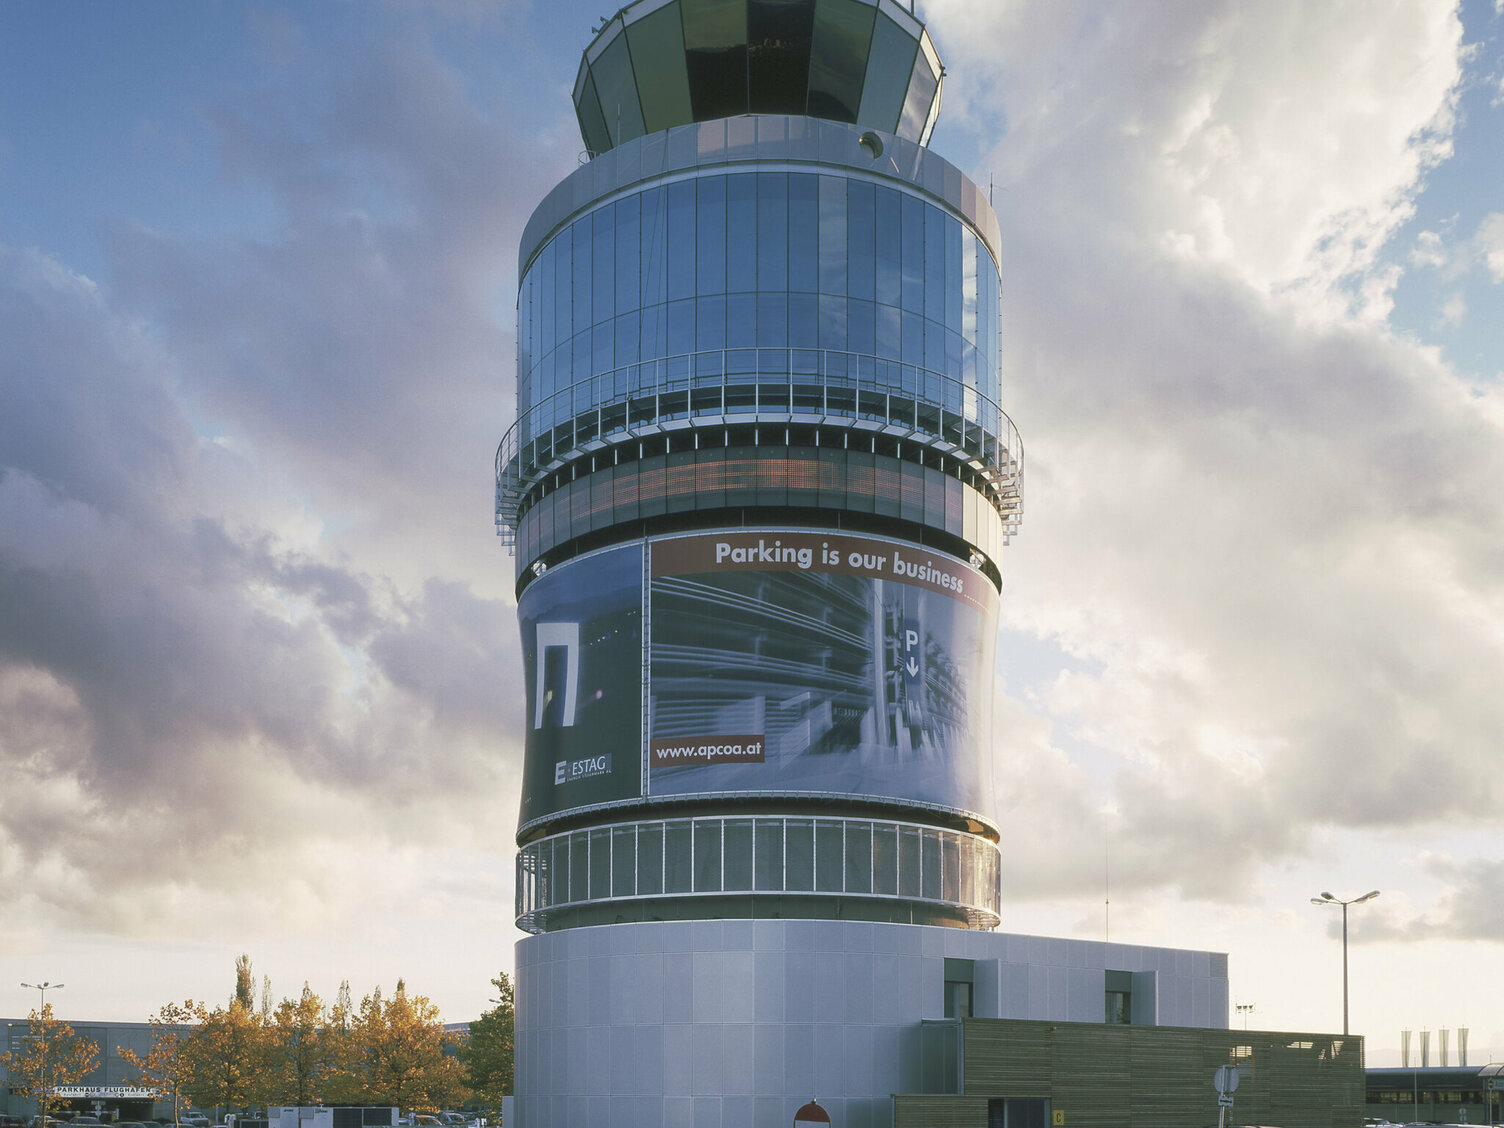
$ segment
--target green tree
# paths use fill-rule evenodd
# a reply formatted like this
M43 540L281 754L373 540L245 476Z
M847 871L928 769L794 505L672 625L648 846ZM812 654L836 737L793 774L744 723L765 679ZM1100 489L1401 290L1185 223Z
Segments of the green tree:
M35 1100L40 1123L45 1123L54 1089L60 1086L80 1083L98 1064L99 1048L93 1040L76 1034L70 1025L55 1018L50 1003L30 1013L23 1050L0 1053L0 1064L8 1073L8 1086L15 1095Z
M497 990L495 1005L470 1024L469 1033L460 1050L460 1059L465 1069L466 1081L478 1102L489 1108L500 1107L503 1096L512 1094L514 1073L514 1010L513 989L508 973L502 972L490 982Z
M190 998L181 1005L167 1003L149 1021L152 1041L150 1050L144 1059L131 1049L117 1046L117 1055L137 1071L135 1084L152 1091L155 1099L172 1103L174 1125L178 1124L186 1099L186 1088L189 1080L188 1061L183 1052L184 1043L190 1036L189 1025L196 1017L195 1003Z

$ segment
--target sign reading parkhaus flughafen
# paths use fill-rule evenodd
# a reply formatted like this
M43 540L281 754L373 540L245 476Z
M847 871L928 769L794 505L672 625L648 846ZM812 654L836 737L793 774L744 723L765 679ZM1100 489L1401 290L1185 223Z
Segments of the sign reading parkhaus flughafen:
M1139 1034L1170 1024L1228 1038L1225 955L1005 934L999 860L1007 841L993 795L991 695L1003 552L1022 517L1023 445L1001 402L999 225L983 190L926 147L940 104L942 66L927 31L894 0L639 0L610 17L585 49L573 95L589 160L546 195L526 226L519 253L517 420L497 451L497 527L514 552L526 689L526 754L518 837L516 989L516 1096L512 1128L786 1126L813 1097L840 1127L930 1123L932 1102L962 1100L943 1123L1028 1127L1069 1113L1047 1079L981 1082L979 1021L1036 1021ZM1161 1128L1216 1120L1212 1100L1157 1120ZM1212 1073L1187 1062L1202 1088Z

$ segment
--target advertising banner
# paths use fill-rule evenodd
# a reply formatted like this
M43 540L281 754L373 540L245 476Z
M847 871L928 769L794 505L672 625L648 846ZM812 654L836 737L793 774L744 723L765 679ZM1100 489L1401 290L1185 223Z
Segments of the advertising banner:
M525 589L518 606L526 686L526 744L520 820L523 824L572 808L640 796L642 767L642 632L641 627L642 545L638 543L583 557L545 573Z
M990 717L997 606L996 591L984 575L955 559L903 541L803 531L736 531L659 539L650 543L649 793L654 796L715 792L818 792L916 800L992 816Z

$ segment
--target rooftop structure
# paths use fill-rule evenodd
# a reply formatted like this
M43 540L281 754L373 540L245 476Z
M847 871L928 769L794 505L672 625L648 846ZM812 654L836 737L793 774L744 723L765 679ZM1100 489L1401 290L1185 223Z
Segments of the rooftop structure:
M599 155L626 141L693 122L713 121L750 113L804 116L858 125L926 144L938 113L943 70L927 33L912 13L891 0L645 0L639 0L604 21L582 59L573 97L587 151Z

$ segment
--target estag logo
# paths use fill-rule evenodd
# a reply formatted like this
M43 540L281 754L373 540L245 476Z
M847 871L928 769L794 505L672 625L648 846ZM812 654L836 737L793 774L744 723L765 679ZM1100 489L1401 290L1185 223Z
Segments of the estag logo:
M612 755L607 754L573 761L556 761L554 781L557 786L579 780L610 774Z

